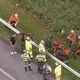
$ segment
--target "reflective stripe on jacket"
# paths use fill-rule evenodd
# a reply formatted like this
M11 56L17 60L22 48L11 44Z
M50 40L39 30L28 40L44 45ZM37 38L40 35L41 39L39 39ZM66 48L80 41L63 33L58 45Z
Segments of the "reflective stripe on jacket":
M39 62L46 62L46 55L42 54L40 54L36 56L36 60Z
M31 50L32 49L32 45L31 41L25 40L25 44L26 50Z
M54 74L55 72L55 76L61 76L61 71L62 73L61 69L61 65L58 65L55 69Z
M24 61L28 61L28 55L25 53L21 55L21 59Z

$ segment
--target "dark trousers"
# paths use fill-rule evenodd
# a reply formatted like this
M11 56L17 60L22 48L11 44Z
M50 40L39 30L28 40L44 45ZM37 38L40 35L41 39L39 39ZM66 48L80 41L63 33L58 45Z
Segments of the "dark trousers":
M37 68L38 72L38 73L42 74L42 73L44 62L38 62L38 70Z
M22 41L21 44L21 54L23 54L25 49L25 42Z

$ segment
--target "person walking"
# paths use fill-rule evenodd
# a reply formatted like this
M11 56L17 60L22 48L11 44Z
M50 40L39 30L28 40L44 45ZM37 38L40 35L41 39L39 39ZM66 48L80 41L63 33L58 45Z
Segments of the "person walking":
M26 36L25 42L25 46L27 54L29 55L31 59L33 59L32 48L32 44L31 40L29 36Z
M56 66L54 70L55 78L57 80L61 80L62 68L62 66L60 64L56 63L55 64Z
M46 55L42 52L41 52L36 56L37 66L38 64L37 71L38 73L42 74L42 70L44 63L45 65L46 59Z
M16 27L19 21L19 17L17 13L13 14L9 17L9 24L14 27Z
M28 69L30 72L32 69L31 64L31 60L29 56L26 52L26 50L24 50L24 54L21 55L21 57L24 62L24 66L26 73Z

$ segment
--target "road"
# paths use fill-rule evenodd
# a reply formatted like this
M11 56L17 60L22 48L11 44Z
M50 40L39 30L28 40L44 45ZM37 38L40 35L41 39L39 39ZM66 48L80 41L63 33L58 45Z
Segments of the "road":
M10 46L8 42L9 41L3 40L5 39L0 38L0 80L43 80L42 77L42 75L38 74L37 73L37 66L35 65L31 66L33 67L33 70L31 71L25 72L24 69L24 64L20 58L20 54L19 53L15 55L11 55L9 52L10 48Z

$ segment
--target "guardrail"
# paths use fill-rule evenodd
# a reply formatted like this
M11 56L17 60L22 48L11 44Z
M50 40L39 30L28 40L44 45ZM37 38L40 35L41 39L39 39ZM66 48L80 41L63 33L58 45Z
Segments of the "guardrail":
M80 74L76 71L67 65L57 58L49 53L50 52L46 51L46 54L52 59L60 64L64 67L75 75L80 78ZM13 31L17 34L20 34L20 31L19 31L13 27L11 25L1 18L0 17L0 22ZM33 41L31 40L33 45L37 48L39 47L38 44L37 44Z

